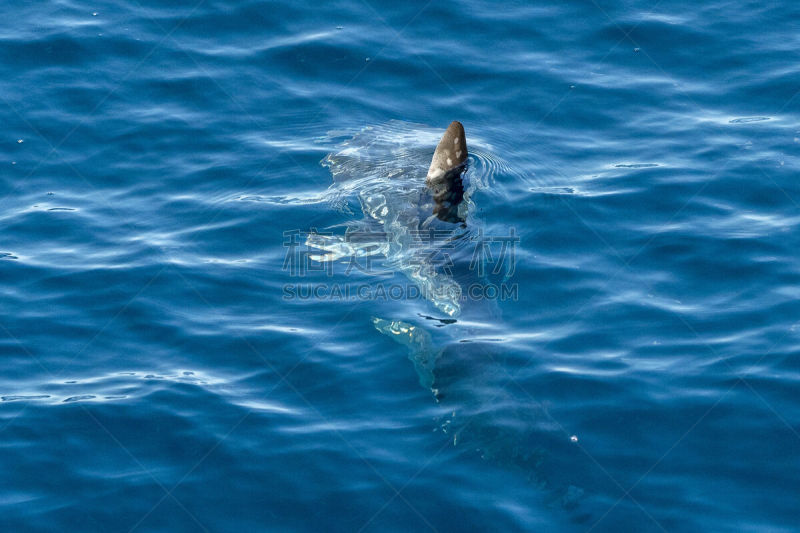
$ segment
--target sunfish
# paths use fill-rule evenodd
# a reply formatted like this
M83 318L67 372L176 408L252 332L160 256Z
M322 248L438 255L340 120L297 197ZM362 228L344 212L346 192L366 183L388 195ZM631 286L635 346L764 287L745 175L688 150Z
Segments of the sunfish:
M467 188L463 178L467 168L468 154L464 128L460 122L454 120L442 135L430 161L426 177L422 179L425 161L418 159L424 152L419 149L428 141L427 133L393 123L385 127L366 128L363 133L342 144L339 150L328 155L322 162L331 169L334 180L330 193L334 200L344 207L347 195L352 194L357 198L365 217L362 221L345 223L347 230L344 236L311 234L305 239L308 247L321 251L308 255L311 260L322 262L382 255L386 258L384 265L405 275L418 289L418 293L451 318L461 313L462 288L452 275L448 261L462 248L470 242L467 227L471 191L483 185L479 178Z

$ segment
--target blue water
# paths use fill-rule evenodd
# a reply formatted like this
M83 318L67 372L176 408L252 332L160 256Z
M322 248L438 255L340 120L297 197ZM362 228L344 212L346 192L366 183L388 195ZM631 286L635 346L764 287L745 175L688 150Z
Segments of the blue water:
M800 66L800 3L610 0L541 3L340 1L331 3L111 0L90 3L59 1L2 4L6 22L0 33L0 291L4 311L0 320L0 526L7 531L791 531L798 526L800 434L800 227ZM450 319L427 299L287 297L286 286L367 286L409 282L398 270L363 272L340 260L299 273L287 267L287 235L315 229L335 233L364 216L350 195L351 213L330 201L331 169L319 163L353 137L379 131L443 132L452 119L463 122L472 156L466 176L491 178L491 186L475 192L468 226L490 236L517 235L513 272L500 281L518 287L516 297L464 304L462 313ZM375 320L415 328L438 358L427 383L418 345L406 346ZM436 140L427 153L411 154L426 169Z

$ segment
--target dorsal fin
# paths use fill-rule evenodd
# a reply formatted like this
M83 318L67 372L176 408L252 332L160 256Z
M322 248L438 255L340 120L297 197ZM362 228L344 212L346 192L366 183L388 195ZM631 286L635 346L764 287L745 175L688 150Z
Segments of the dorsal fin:
M464 165L468 155L464 129L462 123L453 120L439 142L432 159L426 179L426 183L430 184L434 180L444 177L452 170Z

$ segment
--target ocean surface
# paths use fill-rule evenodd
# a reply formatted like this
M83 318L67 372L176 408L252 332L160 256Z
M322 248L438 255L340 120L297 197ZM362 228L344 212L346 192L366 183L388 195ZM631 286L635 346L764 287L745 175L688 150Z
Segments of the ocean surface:
M63 0L3 3L0 37L0 529L10 532L227 531L661 531L796 531L800 522L800 10L798 2L597 0L566 2L213 1ZM458 221L430 220L424 177L439 137L453 119L463 123L470 155ZM430 287L455 287L463 292L433 294ZM434 228L436 243L421 237Z

